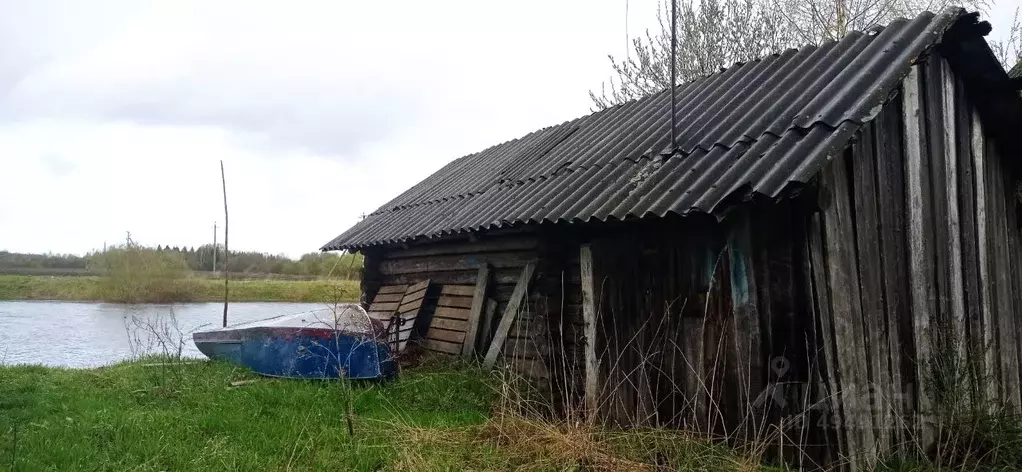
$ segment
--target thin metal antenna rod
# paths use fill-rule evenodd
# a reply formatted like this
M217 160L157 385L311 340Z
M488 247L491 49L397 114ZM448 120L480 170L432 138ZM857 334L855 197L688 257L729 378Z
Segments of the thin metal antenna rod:
M676 78L676 58L677 40L676 36L677 8L677 0L672 0L671 43L671 82L670 86L671 100L671 128L670 139L671 137L670 152L672 156L677 146L676 131L676 96L675 92Z

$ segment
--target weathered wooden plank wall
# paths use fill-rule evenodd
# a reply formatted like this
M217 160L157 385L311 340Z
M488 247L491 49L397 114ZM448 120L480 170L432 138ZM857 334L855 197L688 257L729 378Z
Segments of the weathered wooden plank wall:
M852 146L821 173L821 225L810 224L809 248L815 303L820 338L825 344L818 352L821 378L836 398L832 405L839 421L835 436L850 469L870 469L877 455L899 448L906 451L926 450L937 441L942 409L953 408L956 402L976 402L985 397L1019 408L1020 323L1015 308L1022 306L1022 284L1017 179L992 140L988 139L961 83L939 56L915 67L903 82L898 98L891 100L874 120L856 134Z
M408 247L366 251L366 266L362 289L364 294L374 295L378 286L394 284L413 284L428 279L435 285L477 285L481 267L487 267L485 297L496 302L496 319L488 320L489 326L479 323L475 328L483 353L498 326L522 270L528 262L542 259L545 245L534 231L516 231L506 235L497 234L475 239L464 237L409 245ZM512 365L532 377L548 379L549 375L542 360L548 353L546 294L534 289L542 284L533 284L527 294L527 299L512 325L499 362ZM446 303L439 289L432 289L428 294L423 309L424 324L417 326L418 331L425 333L436 310L470 309L471 305L453 307ZM541 269L546 265L539 262L536 276L545 276ZM446 350L455 355L452 347L445 345ZM463 305L469 303L467 298L461 301ZM467 331L468 324L459 331Z
M381 284L411 284L428 278L438 284L479 285L479 267L489 266L486 298L494 300L496 317L479 322L480 347L494 334L524 267L534 261L537 269L502 352L504 361L545 380L563 414L597 412L603 421L636 425L666 425L692 428L738 441L766 441L775 452L807 468L841 466L850 470L870 470L878 456L895 449L925 449L937 439L936 414L952 397L1022 408L1022 318L1022 236L1018 179L994 139L990 138L963 85L939 55L913 66L897 93L798 197L741 207L720 220L703 215L598 225L556 225L469 240L422 243L406 248L367 252L363 291L371 297ZM961 378L966 378L965 397L944 394Z

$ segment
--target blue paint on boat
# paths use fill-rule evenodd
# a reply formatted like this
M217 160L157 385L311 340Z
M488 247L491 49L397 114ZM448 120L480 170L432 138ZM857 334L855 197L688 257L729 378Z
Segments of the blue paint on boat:
M306 314L302 317L293 316L229 328L193 333L193 339L200 352L213 359L223 359L245 366L262 375L277 377L327 379L385 379L396 375L396 364L387 344L369 318L364 324L370 329L353 330L351 322L339 327L335 318L330 327L322 327L322 320Z

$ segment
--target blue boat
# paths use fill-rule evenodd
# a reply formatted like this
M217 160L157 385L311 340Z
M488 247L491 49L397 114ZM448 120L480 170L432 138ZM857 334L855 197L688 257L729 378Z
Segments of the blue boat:
M284 316L207 331L193 333L193 340L200 351L211 359L223 359L245 366L262 375L276 377L314 379L386 379L395 376L397 367L378 322L370 319L358 305L348 305L335 310L327 310Z

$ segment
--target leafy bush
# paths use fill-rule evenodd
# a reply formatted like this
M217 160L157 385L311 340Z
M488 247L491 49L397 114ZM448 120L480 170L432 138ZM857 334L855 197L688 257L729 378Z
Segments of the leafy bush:
M177 301L185 299L190 291L189 282L191 272L184 258L178 253L156 250L143 247L132 241L130 235L124 245L109 247L106 251L90 256L89 267L103 275L99 288L102 299L107 301L129 303L155 302L160 303Z

